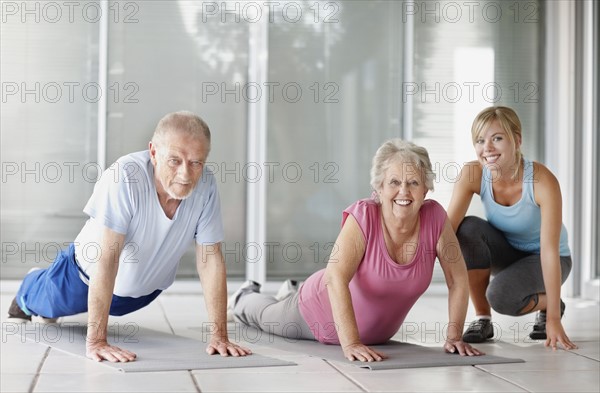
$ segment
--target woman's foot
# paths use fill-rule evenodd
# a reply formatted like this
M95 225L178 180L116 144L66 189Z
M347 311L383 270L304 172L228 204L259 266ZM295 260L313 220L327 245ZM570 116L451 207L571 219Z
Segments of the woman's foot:
M280 301L290 296L298 291L298 282L295 280L288 279L283 283L275 297L278 301Z
M248 293L260 293L261 284L251 280L246 280L229 298L227 304L227 319L230 323L234 321L233 312L234 307L242 296Z
M544 340L547 338L546 331L546 310L542 311L538 311L536 315L535 321L532 332L529 335L530 338L534 340ZM561 319L564 314L566 306L564 302L560 298L560 313Z
M481 343L493 337L494 335L493 327L491 319L485 318L480 318L473 321L469 326L467 330L463 335L463 341L469 343Z

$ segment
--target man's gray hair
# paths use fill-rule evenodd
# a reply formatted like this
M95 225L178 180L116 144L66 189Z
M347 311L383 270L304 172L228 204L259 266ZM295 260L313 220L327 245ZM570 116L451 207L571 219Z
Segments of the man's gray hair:
M395 162L404 162L411 163L420 169L426 186L428 190L433 191L434 187L435 174L433 172L429 156L426 149L411 142L405 141L399 138L395 138L387 141L380 146L372 160L371 175L371 187L376 191L381 188L386 170Z
M174 131L187 133L189 135L195 138L200 138L204 137L208 142L208 148L210 149L211 134L208 125L200 117L193 113L188 111L180 111L166 114L158 123L151 141L159 146L167 134Z

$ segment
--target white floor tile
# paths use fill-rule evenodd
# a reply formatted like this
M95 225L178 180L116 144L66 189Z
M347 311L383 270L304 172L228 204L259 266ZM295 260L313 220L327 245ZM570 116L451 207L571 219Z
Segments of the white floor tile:
M325 392L361 392L360 388L348 380L345 376L335 373L326 373L320 377L310 374L298 372L289 372L285 373L273 373L269 374L255 373L240 373L194 374L201 391L212 392Z
M51 349L40 371L43 374L101 374L114 372L114 370L107 367L98 362L92 361L88 361L79 356L69 354L55 349Z
M532 392L598 392L600 384L600 369L593 370L586 370L581 371L577 370L569 370L561 373L544 371L522 371L496 372L495 374L512 382Z
M573 351L557 350L555 351L542 345L537 345L526 348L500 343L495 345L496 348L490 348L484 345L480 346L481 349L492 355L523 359L526 363L491 364L475 366L491 372L500 371L544 371L552 372L576 370L598 370L600 363L594 360L578 355ZM496 347L504 347L499 349Z
M203 375L219 373L224 374L229 374L233 373L240 374L269 374L273 373L288 374L309 373L318 374L311 377L319 378L320 375L338 374L335 368L331 367L327 362L319 358L308 356L298 355L276 356L276 357L281 360L293 362L297 364L292 366L262 367L252 367L232 369L198 370L194 370L191 372L199 377Z
M121 373L110 369L108 373L87 373L65 374L60 373L46 374L40 374L34 392L58 392L62 393L73 392L187 392L198 392L190 373L186 371L172 372L132 373Z
M434 392L521 392L526 391L511 383L471 367L448 367L446 368L425 368L415 369L389 370L385 372L351 372L347 373L353 380L367 391L388 392L417 392L421 391Z
M36 375L34 374L5 374L3 371L2 376L0 383L0 392L9 392L13 393L28 392L31 385Z

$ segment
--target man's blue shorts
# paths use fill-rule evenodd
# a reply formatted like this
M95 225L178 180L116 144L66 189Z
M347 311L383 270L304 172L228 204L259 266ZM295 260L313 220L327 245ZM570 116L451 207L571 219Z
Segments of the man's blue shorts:
M72 243L68 249L60 252L53 263L49 268L33 271L25 277L16 296L17 302L23 311L29 315L37 315L49 318L54 318L88 312L88 286L80 277L80 271L75 259L75 249ZM113 295L110 310L110 315L118 316L127 314L142 308L152 302L162 291L157 290L150 294L139 298L123 297Z

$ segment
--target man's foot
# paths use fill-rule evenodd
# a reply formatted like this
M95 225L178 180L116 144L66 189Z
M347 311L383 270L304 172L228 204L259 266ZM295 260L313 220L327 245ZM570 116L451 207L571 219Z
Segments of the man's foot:
M31 315L27 315L20 307L17 302L15 297L12 301L8 311L8 318L12 320L16 320L13 322L26 322L31 321L32 317ZM18 320L20 321L15 321Z
M244 295L250 293L260 293L261 284L251 280L248 280L242 284L240 288L233 293L229 298L227 304L227 321L234 321L233 314L233 309L243 294Z
M530 338L534 340L544 340L547 338L546 331L546 317L547 319L546 311L538 311L536 315L535 321L532 332L529 335ZM564 302L560 298L560 313L561 319L564 314L566 306Z
M280 301L297 292L298 290L298 283L296 280L292 280L288 279L283 283L275 297L278 301Z
M481 343L494 336L493 326L490 319L481 318L474 321L470 324L466 332L464 333L462 338L464 342L471 343Z
M17 302L15 297L10 305L8 313L9 319L18 320L22 322L32 321L32 316L25 313L20 307ZM41 316L33 316L36 323L51 324L58 322L58 318L48 318ZM42 268L37 267L33 267L26 273L29 274Z
M53 324L57 323L59 318L48 318L40 316L33 316L32 322L36 323L49 324Z

